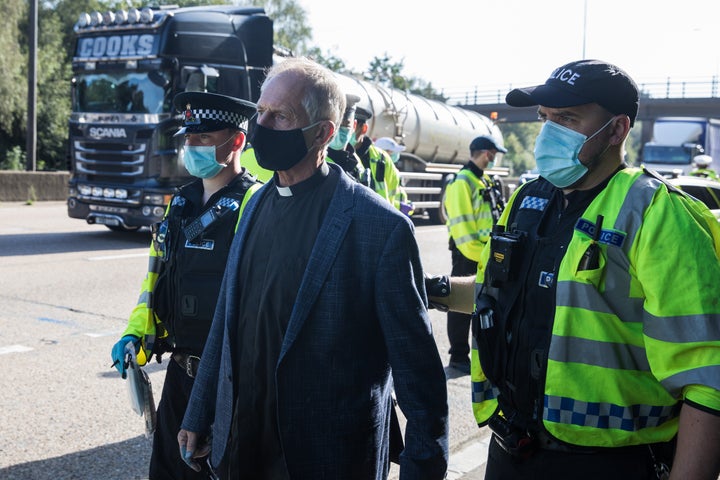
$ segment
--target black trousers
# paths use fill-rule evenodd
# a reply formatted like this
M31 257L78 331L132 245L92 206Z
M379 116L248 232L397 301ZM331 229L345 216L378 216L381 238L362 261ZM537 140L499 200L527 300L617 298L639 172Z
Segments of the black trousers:
M494 436L490 443L485 480L609 480L656 480L649 448L646 445L616 449L608 449L598 453L569 453L546 450L538 450L526 460L520 460L501 449Z
M469 338L471 319L471 315L457 312L447 312L447 330L450 346L449 353L452 360L462 361L469 358L470 349ZM456 248L451 248L452 267L451 276L462 276L475 275L477 272L477 263L464 257L460 251Z
M208 474L204 466L201 472L195 472L184 463L180 456L177 437L188 403L194 380L186 374L183 368L170 358L166 358L168 365L161 398L157 408L157 424L153 439L153 445L149 471L149 480L208 480Z

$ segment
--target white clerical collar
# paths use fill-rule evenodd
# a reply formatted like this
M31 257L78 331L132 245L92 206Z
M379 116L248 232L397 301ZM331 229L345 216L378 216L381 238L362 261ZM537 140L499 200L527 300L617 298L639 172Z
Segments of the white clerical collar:
M323 161L319 169L309 178L291 186L279 186L277 173L274 174L275 185L279 195L283 197L290 197L313 189L316 187L328 176L330 169L327 163Z

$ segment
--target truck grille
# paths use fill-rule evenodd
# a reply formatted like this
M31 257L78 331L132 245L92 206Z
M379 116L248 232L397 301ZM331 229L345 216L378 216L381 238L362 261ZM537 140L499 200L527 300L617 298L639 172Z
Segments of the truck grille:
M74 141L74 145L76 164L76 173L90 175L95 175L115 177L133 177L142 176L144 172L144 166L146 146L144 143L131 145L107 142Z

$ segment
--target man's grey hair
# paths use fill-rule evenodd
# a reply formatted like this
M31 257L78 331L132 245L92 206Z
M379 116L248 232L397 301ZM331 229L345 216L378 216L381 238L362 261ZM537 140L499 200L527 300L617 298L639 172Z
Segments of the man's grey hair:
M309 117L311 124L321 120L329 120L338 126L346 105L345 94L341 89L334 75L330 70L311 60L303 57L297 58L293 57L285 59L274 65L268 70L266 78L261 88L261 93L269 80L282 73L293 73L303 78L305 82L304 94L301 103Z

